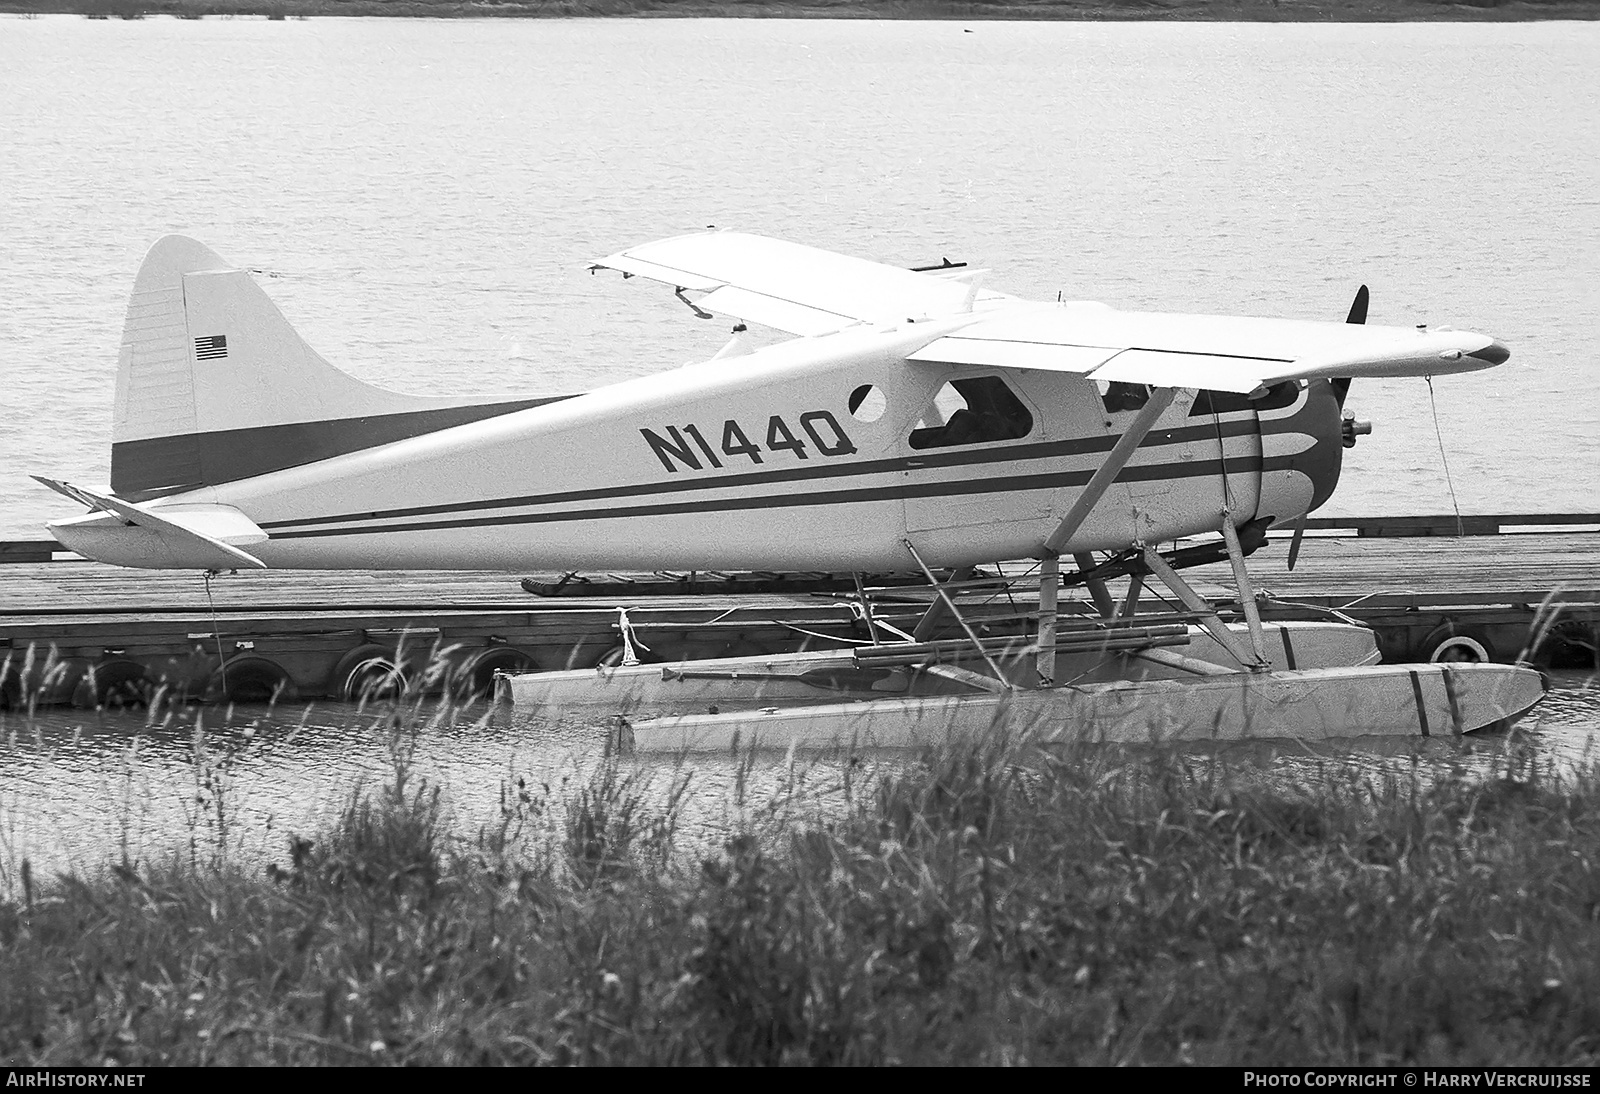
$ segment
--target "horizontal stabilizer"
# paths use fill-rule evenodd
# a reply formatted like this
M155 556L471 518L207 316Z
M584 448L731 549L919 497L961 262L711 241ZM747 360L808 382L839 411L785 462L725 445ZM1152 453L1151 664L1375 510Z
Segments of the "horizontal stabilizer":
M159 513L146 506L42 476L33 476L38 482L98 512L121 519L117 525L103 520L70 521L47 525L49 531L66 547L90 558L97 558L96 543L109 537L126 539L130 535L153 536L160 541L157 547L199 569L267 568L263 561L219 537L250 543L267 541L267 533L234 507L217 505L176 506Z

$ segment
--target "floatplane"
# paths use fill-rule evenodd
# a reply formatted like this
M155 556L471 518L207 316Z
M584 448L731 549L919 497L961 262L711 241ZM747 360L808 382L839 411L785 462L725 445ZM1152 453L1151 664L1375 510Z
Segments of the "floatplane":
M502 678L499 694L517 709L611 712L623 743L645 751L861 740L891 746L1007 718L1041 724L1049 734L1096 740L1457 734L1511 722L1543 697L1542 676L1528 668L1493 664L1381 665L1370 631L1341 623L1263 623L1245 562L1273 525L1294 527L1333 493L1345 448L1370 428L1343 409L1353 379L1454 374L1503 364L1510 352L1493 337L1446 327L1367 325L1364 285L1343 322L1131 312L1088 301L1029 301L987 288L983 273L954 263L906 269L736 231L702 231L631 248L592 265L668 285L696 316L736 320L732 340L711 359L584 393L498 398L418 398L371 387L330 365L300 338L248 273L184 236L158 241L136 277L119 354L109 488L39 479L92 511L47 525L61 544L93 560L153 569L330 568L912 572L926 579L926 611L908 628L876 618L868 589L857 600L866 635L856 647L675 664L638 664ZM970 605L1007 560L1031 560L1025 607L1010 632ZM1179 574L1188 564L1230 562L1243 618L1227 620ZM794 336L758 348L746 323ZM1158 582L1174 610L1140 610Z

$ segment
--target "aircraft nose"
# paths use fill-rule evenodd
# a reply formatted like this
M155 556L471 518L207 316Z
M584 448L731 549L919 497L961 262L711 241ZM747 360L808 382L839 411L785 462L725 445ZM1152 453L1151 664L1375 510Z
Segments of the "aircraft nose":
M1467 356L1483 361L1492 366L1498 366L1510 358L1509 348L1499 341L1491 339L1487 346L1467 354Z

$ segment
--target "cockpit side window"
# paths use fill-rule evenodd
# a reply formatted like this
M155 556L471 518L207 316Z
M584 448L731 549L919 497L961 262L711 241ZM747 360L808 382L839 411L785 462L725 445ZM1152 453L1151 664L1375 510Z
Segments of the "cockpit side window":
M1252 400L1248 395L1228 392L1200 390L1188 414L1194 416L1280 409L1292 405L1299 396L1300 386L1296 381L1284 381L1271 387L1259 398Z
M1149 402L1150 390L1147 385L1116 381L1096 381L1105 409L1109 413L1141 410Z
M914 426L908 442L913 450L1004 441L1025 437L1032 431L1034 418L1001 377L989 376L957 379L945 383L935 396L933 405Z

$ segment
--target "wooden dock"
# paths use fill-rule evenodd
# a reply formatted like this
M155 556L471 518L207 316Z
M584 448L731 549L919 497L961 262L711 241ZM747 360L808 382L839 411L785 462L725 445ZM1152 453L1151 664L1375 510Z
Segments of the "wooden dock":
M1510 662L1522 656L1547 663L1593 663L1600 627L1600 531L1542 531L1533 533L1411 537L1306 536L1294 572L1287 571L1288 539L1274 538L1251 558L1250 568L1264 617L1274 619L1328 619L1334 610L1375 628L1386 661L1433 661L1450 634L1468 637L1484 646L1491 660ZM1209 583L1201 590L1225 603L1236 598L1227 566L1200 569Z
M92 706L140 695L159 683L189 697L248 700L287 695L293 698L355 698L370 688L413 682L430 667L449 669L451 687L485 692L495 673L589 666L619 654L624 614L634 643L673 658L727 656L797 647L812 634L836 641L853 637L858 626L849 604L784 596L640 596L622 600L542 598L523 591L518 574L457 572L259 571L218 576L209 588L200 574L122 570L82 561L0 566L0 657L10 665L0 686L12 705L31 695L39 702Z
M729 656L867 639L860 611L843 592L849 579L764 574L754 587L747 576L660 574L567 576L445 571L251 571L205 579L199 573L126 570L82 561L41 561L62 556L36 543L0 545L0 560L28 558L0 569L0 698L91 705L141 694L160 683L192 697L251 699L277 693L299 698L347 697L375 684L414 680L438 649L447 648L454 686L479 691L496 672L583 667L618 656L625 618L633 639L668 659ZM1389 662L1460 656L1592 665L1600 636L1600 514L1555 517L1474 517L1468 535L1454 536L1454 517L1372 518L1367 521L1313 521L1294 572L1287 571L1288 539L1275 536L1250 559L1258 602L1268 620L1352 619L1373 627ZM1200 591L1227 609L1238 602L1226 564L1185 571ZM926 593L888 594L878 611L904 626L915 621ZM522 587L525 576L556 596L537 596ZM993 605L997 621L1017 605L1008 601ZM1511 526L1537 530L1507 535Z

